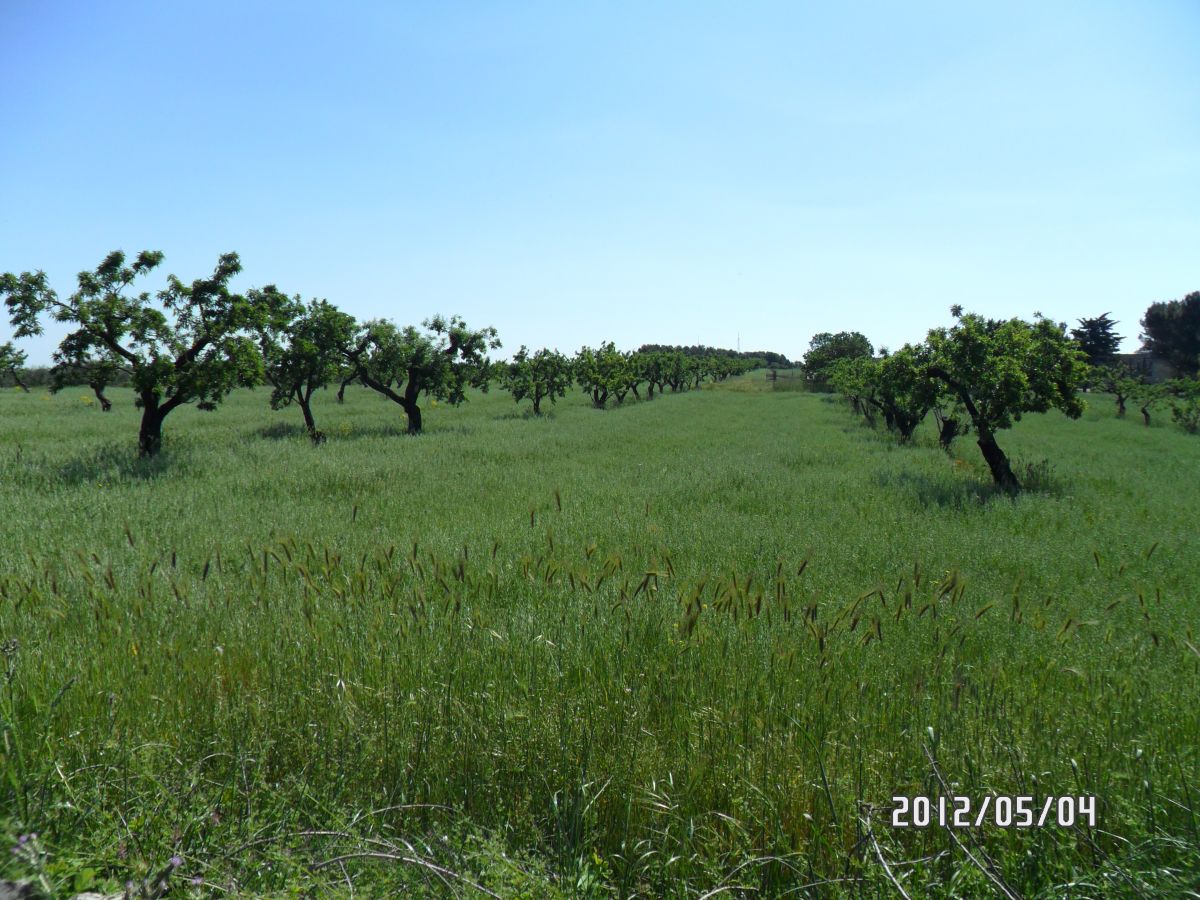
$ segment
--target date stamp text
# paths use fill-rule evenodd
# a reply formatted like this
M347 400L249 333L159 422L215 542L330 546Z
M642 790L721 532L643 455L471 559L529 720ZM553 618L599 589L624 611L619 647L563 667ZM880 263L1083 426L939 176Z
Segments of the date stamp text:
M986 795L977 799L964 796L943 796L934 797L918 796L912 797L894 796L891 824L895 828L965 828L991 826L1002 828L1072 827L1078 825L1096 826L1096 798L1092 796L1067 796L1036 798L1029 796Z

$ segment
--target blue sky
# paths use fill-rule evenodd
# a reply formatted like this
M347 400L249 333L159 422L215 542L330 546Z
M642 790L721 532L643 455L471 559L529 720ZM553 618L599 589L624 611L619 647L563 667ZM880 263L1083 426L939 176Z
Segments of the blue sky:
M219 253L236 249L244 263L239 288L273 283L306 297L326 297L357 316L416 322L438 311L498 327L507 355L521 344L573 351L583 344L702 343L802 354L814 332L856 330L893 349L948 321L952 303L992 316L1045 314L1065 322L1111 310L1132 350L1146 306L1200 289L1200 6L1191 0L1130 2L564 3L71 2L0 0L0 271L45 270L61 294L111 249L163 249L168 270L189 281L210 271ZM46 362L61 331L21 343L33 362Z

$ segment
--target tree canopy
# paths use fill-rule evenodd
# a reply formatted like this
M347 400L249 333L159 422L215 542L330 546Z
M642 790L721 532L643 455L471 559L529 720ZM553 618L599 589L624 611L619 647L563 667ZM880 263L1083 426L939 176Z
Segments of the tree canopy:
M422 429L422 412L417 402L422 394L453 405L464 403L467 388L474 386L486 391L490 374L487 350L501 347L495 327L471 330L461 318L454 316L447 319L439 315L423 321L422 330L412 326L400 327L387 320L374 320L366 323L344 353L356 377L364 384L401 406L406 414L409 434L419 434Z
M1072 330L1071 335L1085 354L1090 365L1097 366L1109 365L1113 362L1123 337L1115 333L1115 326L1119 323L1111 319L1111 314L1107 312L1098 317L1078 319L1079 327Z
M548 398L551 403L565 396L572 383L573 369L571 360L555 350L542 349L531 355L525 346L521 346L520 350L515 354L511 363L502 370L500 378L501 386L510 392L517 403L527 398L532 401L534 415L541 415L541 401Z
M48 285L44 272L0 275L0 293L5 299L18 337L42 333L41 317L48 312L55 320L77 326L60 344L59 362L82 367L109 366L128 374L142 412L138 452L152 456L161 449L163 420L174 409L194 401L199 408L213 410L235 386L255 384L262 378L261 356L247 332L260 327L270 313L261 300L230 292L228 283L242 268L236 252L221 255L211 276L186 284L171 274L166 287L153 298L149 292L129 293L132 283L162 264L163 253L146 250L128 264L124 252L112 251L95 270L79 273L77 290L64 300Z
M1155 303L1150 306L1141 320L1143 332L1141 336L1145 349L1167 361L1181 373L1195 375L1200 369L1200 292L1193 292L1179 300Z
M357 325L353 318L325 300L313 300L306 306L298 296L290 298L280 295L267 300L274 313L259 331L260 348L263 356L265 381L273 387L270 402L272 408L281 409L294 402L300 407L308 434L315 445L323 440L323 434L317 429L311 406L312 394L338 377L348 348L356 333Z
M835 334L826 332L814 335L810 342L810 349L805 354L803 364L807 377L812 381L827 381L830 375L830 367L840 359L871 358L874 352L871 342L859 332L840 332Z
M7 374L16 386L28 392L28 388L21 377L21 371L24 367L27 357L25 352L17 349L10 341L0 346L0 374Z
M1021 487L1006 456L995 441L995 431L1009 428L1025 414L1057 408L1073 419L1082 415L1083 403L1076 392L1089 372L1080 349L1065 335L1065 324L1057 324L1037 314L1033 323L1019 319L993 320L959 311L956 326L930 330L926 342L930 360L925 373L941 382L944 391L960 403L970 417L976 431L978 443L996 483L1007 490Z

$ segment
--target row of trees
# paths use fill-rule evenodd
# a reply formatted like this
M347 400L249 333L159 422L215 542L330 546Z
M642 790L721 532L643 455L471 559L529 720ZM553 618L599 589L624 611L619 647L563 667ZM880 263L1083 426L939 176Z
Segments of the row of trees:
M499 384L511 393L516 401L531 400L534 414L541 414L541 402L547 399L554 403L576 383L590 397L595 408L604 408L611 400L620 406L629 395L640 400L645 389L645 400L667 391L678 392L698 387L705 380L722 381L733 375L742 374L760 365L762 360L737 356L689 354L679 350L641 350L629 353L619 351L611 341L594 348L585 346L571 359L556 351L544 349L531 354L523 345L510 363L500 370Z
M230 291L229 282L242 268L236 253L221 255L211 276L186 284L172 274L156 296L132 287L163 262L162 252L144 251L131 261L115 250L95 270L79 273L77 289L64 299L51 288L43 272L1 275L0 288L17 338L40 334L46 317L74 326L54 353L52 390L69 383L90 383L106 409L111 408L103 389L120 377L132 387L141 416L138 445L140 455L152 456L161 450L163 423L172 411L188 403L211 411L237 386L270 385L272 406L299 405L314 443L322 440L311 410L312 393L337 378L359 381L397 403L406 413L409 432L421 431L421 394L454 404L462 402L467 386L486 383L488 349L500 346L493 328L472 330L459 318L432 317L419 328L377 319L361 324L326 301L302 302L270 285L241 294ZM4 358L14 369L23 362L7 344Z
M1143 383L1123 364L1091 365L1088 359L1112 360L1116 344L1103 334L1114 324L1106 315L1093 320L1081 320L1084 336L1102 337L1089 343L1080 340L1080 328L1068 337L1066 327L1036 314L1033 323L1019 319L992 320L954 308L955 326L930 330L924 342L874 357L867 344L854 341L853 353L839 356L818 370L871 424L879 417L901 442L910 441L917 427L931 411L937 420L941 444L948 450L956 437L972 431L996 484L1012 492L1021 486L995 436L1028 413L1058 409L1071 418L1078 418L1084 407L1080 392L1087 384L1114 393L1122 417L1128 400L1137 401L1148 426L1153 405L1168 402L1174 420L1190 433L1200 432L1200 379L1182 378L1161 384ZM832 344L827 335L813 340L817 354ZM845 338L840 345L852 346Z
M1141 319L1143 350L1169 364L1184 377L1200 374L1200 292L1193 292L1182 299L1152 304ZM812 385L819 387L828 384L832 366L841 359L870 358L875 354L871 342L859 332L819 333L813 337L802 364L806 376ZM1123 336L1116 333L1117 322L1107 312L1097 317L1078 319L1078 327L1071 329L1071 337L1083 353L1088 364L1095 367L1110 367L1116 363Z
M1186 431L1193 434L1200 431L1200 377L1182 377L1152 384L1125 365L1119 364L1095 367L1091 375L1092 385L1114 396L1118 418L1125 418L1128 404L1133 403L1141 413L1145 425L1150 427L1152 410L1165 403L1170 407L1173 420Z
M717 356L754 362L756 367L783 368L792 368L795 364L783 354L772 351L741 351L702 345L677 345L645 344L640 347L638 352L646 353L655 352L667 352L678 353L690 357L704 357Z
M519 401L530 399L537 414L544 399L553 402L576 383L598 407L669 390L681 391L747 371L762 361L723 351L697 353L674 349L622 353L611 342L581 349L572 360L551 349L531 353L523 346L510 364L492 364L486 353L501 346L494 328L471 329L460 317L433 316L416 328L378 319L361 323L326 300L303 301L270 285L240 294L229 290L230 280L242 270L234 253L221 255L211 276L186 284L171 274L166 287L154 296L133 286L163 262L162 252L144 251L132 260L115 250L93 271L81 272L75 292L63 299L49 286L44 272L0 275L0 290L18 338L41 334L46 317L74 326L55 352L50 377L51 391L72 384L90 384L104 410L112 409L104 388L116 383L131 385L140 414L138 453L150 457L161 450L163 425L170 412L188 403L211 411L237 386L270 385L270 405L276 409L297 405L313 443L323 442L311 404L316 391L339 382L338 400L349 384L358 382L397 404L405 413L409 434L422 431L421 397L430 397L453 406L463 402L470 387L486 390L495 377ZM25 355L10 343L0 346L0 371L20 385Z
M1089 374L1085 356L1064 326L1037 315L1032 323L1021 319L995 320L966 312L957 306L951 310L957 322L953 327L931 329L923 342L877 358L862 355L840 358L825 369L833 386L870 420L880 415L901 441L908 441L927 414L934 410L938 419L943 446L949 447L955 437L971 429L996 484L1009 491L1019 490L1021 486L995 436L1027 413L1058 409L1071 418L1078 418L1084 407L1078 391Z

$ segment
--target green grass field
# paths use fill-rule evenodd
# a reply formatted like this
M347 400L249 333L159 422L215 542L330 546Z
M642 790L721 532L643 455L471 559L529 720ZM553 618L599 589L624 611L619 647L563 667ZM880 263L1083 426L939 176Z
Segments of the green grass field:
M240 391L214 414L184 408L167 419L165 453L149 462L135 459L137 414L128 391L111 390L115 411L103 415L80 390L0 394L0 630L6 679L0 686L0 825L16 852L3 855L0 877L35 879L56 895L170 875L171 896L413 893L518 896L900 896L1038 896L1194 896L1200 880L1200 442L1172 427L1115 419L1110 399L1096 396L1081 421L1034 415L999 437L1032 488L1016 499L995 495L969 436L949 459L926 432L909 448L863 426L836 397L770 389L759 373L715 387L599 412L574 395L539 420L523 414L506 394L473 395L463 408L425 407L425 435L407 438L399 408L359 388L340 406L324 391L314 408L328 443L310 447L296 410L269 411L266 391ZM893 829L892 795L1095 795L1095 827Z

